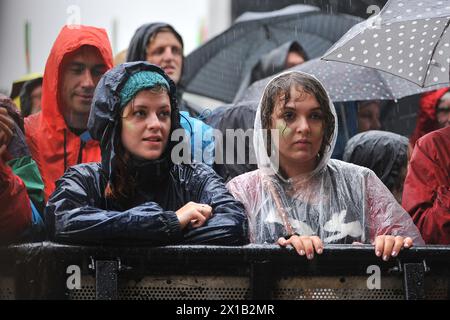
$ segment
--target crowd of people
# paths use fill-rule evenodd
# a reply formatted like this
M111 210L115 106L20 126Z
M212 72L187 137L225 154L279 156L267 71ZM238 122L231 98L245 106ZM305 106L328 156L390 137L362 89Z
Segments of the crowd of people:
M137 29L125 54L114 61L106 31L94 27L62 28L50 52L43 75L24 82L20 91L20 110L9 97L0 96L0 240L2 244L47 240L73 244L142 243L150 245L197 244L241 245L252 243L293 246L298 253L310 259L323 252L325 244L373 244L376 255L385 260L397 256L402 249L417 245L450 243L450 89L446 88L424 94L420 102L417 126L411 138L384 131L380 122L381 101L357 101L345 108L348 112L354 108L355 122L354 136L349 141L341 141L338 134L341 119L322 84L313 76L297 71L282 71L309 59L299 42L290 41L260 59L244 78L234 104L218 108L204 116L205 106L197 106L183 99L183 90L180 84L184 61L182 36L167 23L149 23ZM254 154L257 163L216 163L217 152L227 151L215 142L213 131L254 129L253 141L246 141L244 154ZM239 96L252 82L273 75L258 102L243 103ZM175 150L182 150L182 162L174 159Z

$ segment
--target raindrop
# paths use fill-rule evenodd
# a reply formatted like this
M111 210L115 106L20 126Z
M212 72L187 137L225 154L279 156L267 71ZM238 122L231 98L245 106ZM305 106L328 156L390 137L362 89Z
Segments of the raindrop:
M412 58L414 54L412 53L410 53L409 56L409 58Z
M409 77L412 77L413 75L412 71L411 73L408 74Z
M392 67L392 65L388 65L387 69L391 69Z
M438 51L439 55L443 55L444 51L442 50L440 50Z
M402 25L398 28L403 29L406 27L403 25Z
M412 24L413 25L417 24L417 21L413 21Z
M354 47L350 47L349 51L350 49L350 52L354 51L355 48Z
M419 76L418 79L420 81L424 78L421 76Z
M403 33L402 33L397 34L401 37L405 34Z
M444 45L445 47L449 47L450 45L449 43L445 43Z
M410 63L409 66L411 69L414 65L414 63Z
M414 48L414 44L411 44L409 48L411 49Z
M398 72L401 73L403 72L403 69L399 69Z
M342 58L342 54L338 54L337 57L338 58Z
M378 66L382 63L379 61L377 63L376 61L376 66Z
M363 44L367 41L363 39L363 40L360 41L361 44Z
M392 56L388 56L388 60L392 60L393 57Z
M377 53L376 56L377 58L381 56L381 53Z
M353 57L352 56L350 60L353 61L357 58L354 56Z
M417 31L417 29L412 29L412 31L413 33Z
M400 41L399 44L400 46L404 44L404 41Z
M389 37L385 40L388 42L389 42L393 39Z
M438 77L434 77L433 80L434 82L438 82L439 78L438 80Z
M393 48L390 46L389 45L386 49L388 50L386 51L389 51Z
M377 38L378 36L379 35L375 33L373 36L373 38Z
M375 43L374 46L376 49L379 45L379 43Z
M364 50L363 53L365 56L368 52L368 50Z
M366 59L363 61L366 65L368 63L368 59Z
M446 68L444 67L443 66L440 70L442 71L440 72L446 72Z
M428 27L428 24L426 24L422 27L424 27L424 29Z
M423 32L422 35L425 36L427 35L427 32Z
M400 61L399 59L399 64L401 64L405 61L402 59Z

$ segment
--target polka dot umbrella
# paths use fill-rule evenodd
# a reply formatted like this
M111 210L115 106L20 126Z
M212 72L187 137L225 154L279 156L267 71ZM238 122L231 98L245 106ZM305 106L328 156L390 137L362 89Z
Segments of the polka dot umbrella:
M383 8L379 14L367 20L356 25L351 29L325 53L322 59L345 62L381 70L406 79L422 87L428 87L440 84L449 84L450 44L450 32L448 28L450 21L450 1L424 0L390 0Z
M290 69L307 73L313 75L322 82L332 101L337 102L369 100L393 100L430 90L439 88L446 85L437 85L427 88L422 88L411 82L383 71L336 61L327 61L319 59L314 59ZM269 77L253 83L246 91L240 101L258 101L260 100L265 87L272 77Z

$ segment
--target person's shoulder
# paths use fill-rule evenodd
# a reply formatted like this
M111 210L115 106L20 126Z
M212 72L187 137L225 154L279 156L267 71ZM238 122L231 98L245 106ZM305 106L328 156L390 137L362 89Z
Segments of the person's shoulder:
M39 124L40 122L41 112L39 112L28 116L24 118L24 122L25 132L27 135L34 136L31 132L34 132L39 129L40 125Z
M443 141L447 141L450 140L450 126L447 126L447 127L437 130L431 132L425 135L418 139L417 144L418 144L426 148L427 147L439 142Z
M353 177L357 175L366 175L372 173L373 171L365 167L350 163L340 160L334 159L330 159L327 167L331 170L335 172L339 172L345 176L353 176Z
M261 179L260 170L258 169L240 175L235 177L228 182L231 186L232 185L238 186L245 189L250 185L254 186L255 183L260 181Z
M105 175L104 174L101 163L95 162L91 162L89 163L84 163L75 165L69 168L64 175L65 177L74 176L74 175L82 177L90 177L94 176Z

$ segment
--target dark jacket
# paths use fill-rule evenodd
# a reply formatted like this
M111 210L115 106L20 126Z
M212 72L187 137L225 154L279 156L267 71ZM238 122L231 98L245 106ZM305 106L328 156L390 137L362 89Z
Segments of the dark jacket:
M81 164L71 168L58 182L56 190L50 198L46 210L46 220L51 236L58 241L82 243L142 243L156 245L183 243L199 244L236 245L247 243L247 222L243 206L230 195L222 181L209 167L203 164L186 165L173 163L169 155L176 142L170 142L160 159L137 164L131 161L129 172L135 177L137 184L133 205L126 207L113 200L104 198L104 192L108 181L114 178L116 158L114 139L121 137L117 126L121 112L119 91L131 75L142 70L149 70L158 72L165 77L171 86L170 95L172 109L171 132L179 127L179 114L176 103L176 94L175 85L160 68L145 62L122 64L104 75L96 89L88 125L89 131L94 139L101 140L102 163ZM182 231L175 211L190 201L208 204L213 208L213 216L202 227L194 229L188 227Z

